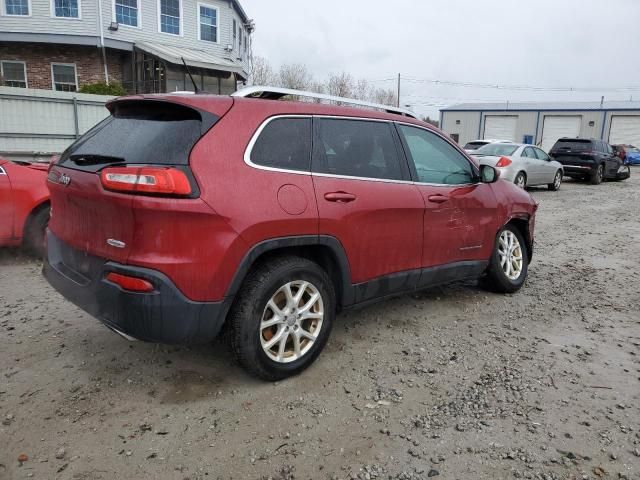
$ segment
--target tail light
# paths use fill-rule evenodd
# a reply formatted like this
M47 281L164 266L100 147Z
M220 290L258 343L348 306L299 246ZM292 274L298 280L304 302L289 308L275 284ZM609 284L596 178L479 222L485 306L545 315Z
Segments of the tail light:
M176 168L146 167L113 167L102 170L100 177L104 189L121 192L167 195L187 196L192 193L192 188L188 177L184 172Z
M512 164L512 160L508 158L503 156L499 160L496 164L496 167L500 168L505 167L506 167Z
M119 286L125 290L142 293L149 293L154 291L154 287L152 283L144 279L136 277L110 272L105 277L107 280Z

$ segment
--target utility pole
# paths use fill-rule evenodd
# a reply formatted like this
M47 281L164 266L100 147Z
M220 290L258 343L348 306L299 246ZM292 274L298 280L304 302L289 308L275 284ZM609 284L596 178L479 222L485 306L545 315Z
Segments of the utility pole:
M400 105L400 101L401 83L401 75L399 72L398 76L397 85L397 106L399 109Z

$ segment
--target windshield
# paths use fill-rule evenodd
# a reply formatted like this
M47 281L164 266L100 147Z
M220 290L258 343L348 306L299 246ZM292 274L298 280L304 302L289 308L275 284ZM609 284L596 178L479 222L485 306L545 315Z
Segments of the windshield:
M468 142L464 147L464 149L469 150L476 150L483 146L487 144L487 142L481 142L475 141L477 142Z
M638 147L632 146L630 146L626 148L627 153L640 153L640 149Z
M488 144L476 150L475 154L483 156L506 156L513 155L514 153L519 147L518 145L504 144Z

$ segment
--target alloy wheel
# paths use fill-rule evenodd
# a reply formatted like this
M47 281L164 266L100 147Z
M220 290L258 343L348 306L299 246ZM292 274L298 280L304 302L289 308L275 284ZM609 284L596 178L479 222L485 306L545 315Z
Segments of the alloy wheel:
M554 187L556 190L560 188L562 179L562 176L560 172L558 171L556 174L554 181Z
M518 279L522 272L523 268L523 254L520 242L515 234L509 230L504 230L500 235L498 245L498 253L501 267L506 276L513 281Z
M281 363L288 363L299 359L307 354L317 339L323 324L324 314L324 303L320 292L312 283L300 280L287 283L278 289L269 300L263 312L259 330L261 345L265 353L271 360Z
M516 186L517 186L524 189L526 185L526 181L524 175L522 174L518 174L518 175L515 182Z

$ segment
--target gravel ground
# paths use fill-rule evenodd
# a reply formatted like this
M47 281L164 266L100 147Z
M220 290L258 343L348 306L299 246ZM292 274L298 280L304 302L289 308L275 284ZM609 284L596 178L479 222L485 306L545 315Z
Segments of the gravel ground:
M342 314L319 361L299 377L276 383L263 383L247 376L232 360L227 346L171 347L125 341L58 296L40 276L40 264L13 251L0 252L0 478L121 479L147 478L180 479L418 479L434 477L450 479L561 479L640 478L640 226L640 169L630 181L593 186L569 181L556 193L540 189L531 191L540 203L534 260L525 287L517 294L505 296L487 293L471 283L443 287Z

